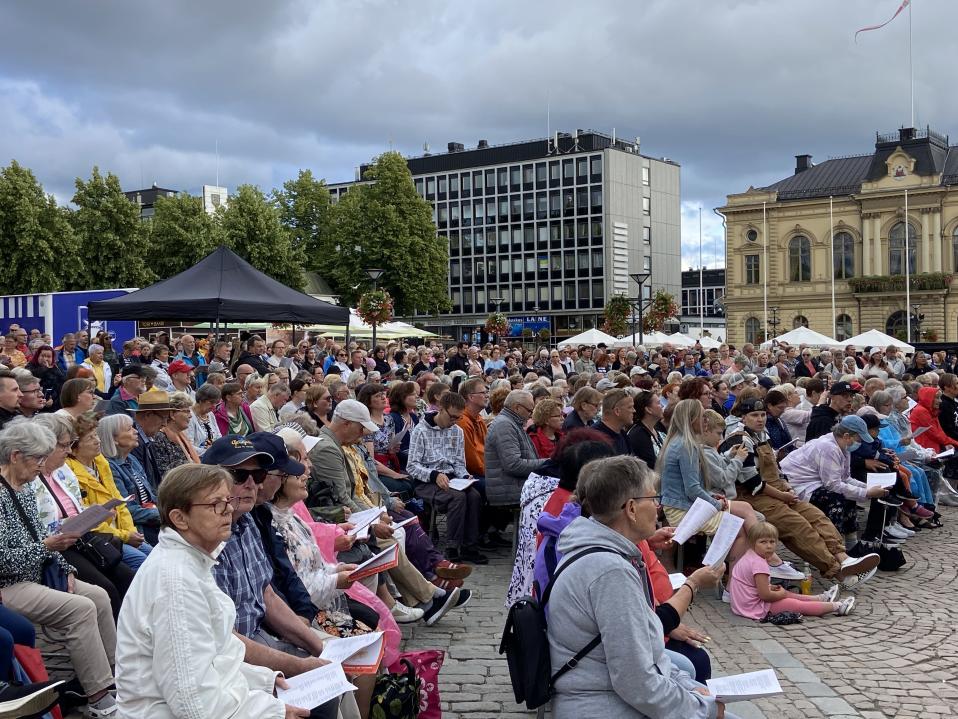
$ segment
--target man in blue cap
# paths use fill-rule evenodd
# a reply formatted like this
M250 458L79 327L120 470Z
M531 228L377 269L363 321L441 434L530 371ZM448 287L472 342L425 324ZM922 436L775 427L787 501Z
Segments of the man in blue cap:
M272 454L256 447L248 438L238 435L227 435L216 440L203 455L202 463L221 466L231 474L233 481L233 523L231 537L225 544L212 571L219 588L232 599L236 608L234 631L246 647L245 662L268 667L290 677L325 665L327 661L317 658L324 648L320 634L308 627L273 588L274 571L272 558L265 552L262 535L250 514L258 498L258 486L265 483L277 459ZM334 700L313 710L309 716L315 719L337 717L339 701Z

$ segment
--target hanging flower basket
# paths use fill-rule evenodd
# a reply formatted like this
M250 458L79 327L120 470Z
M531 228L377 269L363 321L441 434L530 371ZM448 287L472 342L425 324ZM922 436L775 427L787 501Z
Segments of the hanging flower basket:
M391 321L393 317L393 301L389 293L384 290L374 290L361 295L357 308L357 314L367 325L380 325Z
M498 312L489 315L484 326L486 332L500 337L508 335L510 331L510 327L508 319L504 313Z

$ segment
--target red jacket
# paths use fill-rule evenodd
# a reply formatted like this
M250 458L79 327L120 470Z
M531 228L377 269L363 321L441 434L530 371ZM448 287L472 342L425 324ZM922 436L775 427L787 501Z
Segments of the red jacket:
M909 415L912 431L922 427L930 428L914 439L922 447L933 449L937 453L954 444L953 440L945 434L941 427L936 411L933 407L935 398L939 390L935 387L921 387L918 392L918 405L913 408Z
M556 444L562 436L562 432L556 432L556 436L554 440L550 440L540 428L536 428L529 432L532 443L536 450L538 457L545 459L551 458Z

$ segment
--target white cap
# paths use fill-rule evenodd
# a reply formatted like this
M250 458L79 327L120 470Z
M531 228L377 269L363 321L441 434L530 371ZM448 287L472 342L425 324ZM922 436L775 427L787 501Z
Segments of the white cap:
M338 403L335 408L334 412L334 416L349 421L359 422L368 432L373 433L380 431L381 427L372 422L368 408L363 404L355 400L348 399Z

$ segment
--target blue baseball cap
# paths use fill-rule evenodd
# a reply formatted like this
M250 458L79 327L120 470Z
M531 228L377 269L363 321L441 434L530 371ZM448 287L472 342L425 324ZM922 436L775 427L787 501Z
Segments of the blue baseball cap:
M284 440L277 435L270 432L255 432L246 437L258 451L271 457L273 462L263 468L270 470L277 470L297 477L306 473L305 465L291 458L288 453Z
M214 441L202 456L202 464L230 467L238 465L252 458L258 458L261 466L265 468L275 460L272 454L257 447L246 437L236 434L229 434Z
M875 439L869 434L867 425L864 419L855 415L850 415L842 419L839 426L852 431L856 432L861 440L866 443L871 443Z

